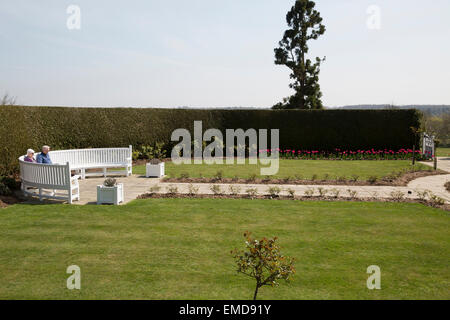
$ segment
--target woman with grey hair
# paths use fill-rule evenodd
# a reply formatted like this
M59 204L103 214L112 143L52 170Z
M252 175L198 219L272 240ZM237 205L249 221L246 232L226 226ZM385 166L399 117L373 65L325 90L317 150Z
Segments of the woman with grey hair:
M29 149L27 150L27 154L24 158L24 161L29 162L36 163L36 160L34 158L35 151L33 149Z

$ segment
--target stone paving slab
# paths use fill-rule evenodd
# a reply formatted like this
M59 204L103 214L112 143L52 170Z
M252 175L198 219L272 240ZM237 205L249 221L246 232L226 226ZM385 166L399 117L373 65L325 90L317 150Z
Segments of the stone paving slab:
M450 202L450 192L446 191L445 184L450 181L450 174L446 175L440 175L424 177L416 179L412 181L408 184L408 187L416 189L425 190L430 190L431 192ZM450 173L450 157L437 157L437 165L438 169L445 171ZM433 162L420 162L423 164L429 166L434 166Z
M161 179L155 178L146 178L145 176L134 175L127 177L120 177L116 178L117 183L124 183L124 203L127 203L135 199L140 195L147 192L150 188L152 186L160 183ZM80 201L75 201L74 204L96 204L97 198L97 190L96 192L97 185L101 185L105 178L87 178L84 180L79 180L80 190Z
M281 195L288 195L288 189L294 190L297 196L303 196L307 190L313 190L313 195L319 196L319 188L327 191L328 196L332 195L334 190L339 190L339 197L349 197L349 190L356 191L356 197L369 198L382 198L387 199L392 197L391 192L400 191L405 195L405 198L418 199L417 191L430 190L450 203L450 194L445 192L445 190L436 190L436 188L431 188L427 181L424 186L420 182L416 185L413 184L405 187L383 186L347 186L325 185L288 185L266 184L232 184L233 187L239 189L238 194L247 194L246 190L252 188L256 188L259 195L265 195L269 194L269 188L273 187L277 187L281 189ZM218 185L224 194L230 194L230 184L191 183L167 183L161 182L161 179L147 178L140 176L133 176L126 178L121 178L117 179L119 183L124 183L125 203L135 199L140 195L148 192L151 187L157 185L161 187L159 193L166 193L170 187L176 186L179 193L188 194L190 186L198 189L198 194L214 194L211 190L211 185ZM104 181L102 179L91 178L80 182L80 201L74 204L96 204L96 186Z
M437 168L439 169L450 173L450 157L437 157ZM434 165L434 163L430 161L431 162L419 162L425 165L433 167Z

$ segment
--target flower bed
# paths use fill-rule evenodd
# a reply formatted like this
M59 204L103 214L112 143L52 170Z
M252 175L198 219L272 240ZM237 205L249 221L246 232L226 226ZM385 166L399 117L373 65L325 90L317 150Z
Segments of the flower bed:
M408 160L413 158L414 151L411 149L401 149L397 151L385 149L383 150L377 150L373 149L369 150L348 150L336 149L332 152L327 151L292 149L270 149L268 150L260 150L259 153L267 152L268 153L278 152L280 157L284 159L321 160L319 159L336 160ZM415 152L417 161L425 159L424 155L420 150L416 150Z

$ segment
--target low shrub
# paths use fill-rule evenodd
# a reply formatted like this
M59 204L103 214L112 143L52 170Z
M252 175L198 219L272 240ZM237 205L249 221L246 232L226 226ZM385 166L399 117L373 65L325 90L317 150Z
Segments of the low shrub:
M253 199L255 197L258 195L258 192L256 188L247 188L245 192L247 193L248 197Z
M389 181L393 181L394 180L398 177L397 174L390 174L386 176L385 175L384 179ZM375 181L371 182L372 184L375 183L376 179Z
M265 183L269 183L272 179L272 177L270 176L265 176L267 177L263 178L262 182Z
M221 180L223 179L223 171L219 170L219 172L218 170L214 176L215 179L220 181Z
M418 190L416 192L419 199L419 200L423 201L427 201L427 199L431 193L431 191L427 190L422 191Z
M293 198L295 197L295 190L291 188L289 188L286 190L290 197Z
M148 162L152 165L157 165L161 163L161 160L159 159L154 158L152 159Z
M219 195L223 193L223 192L220 186L218 185L211 185L210 188L211 192L215 195Z
M325 197L328 192L328 190L322 187L319 187L318 190L319 194L321 197Z
M332 195L334 198L338 198L340 194L341 191L339 189L333 188L335 189L331 189L330 191Z
M276 186L272 186L267 189L267 191L271 197L279 197L279 196L281 192L281 188Z
M192 184L189 184L188 187L188 194L191 195L197 195L199 192L199 187Z
M368 180L367 181L371 184L377 183L375 182L379 179L378 178L377 176L369 176Z
M229 185L229 186L228 190L231 195L238 195L241 191L241 187L236 185Z
M14 190L18 189L20 187L20 183L17 182L14 178L10 177L0 177L0 195L7 196L12 194Z
M0 182L0 195L3 196L8 196L12 194L12 192L10 188L4 184Z
M314 189L308 188L308 189L304 191L305 198L306 197L312 197L314 194Z
M148 145L142 145L134 148L132 156L133 156L133 160L144 159L163 159L165 158L167 153L165 143L161 142L156 142L155 144L150 146Z
M177 194L178 192L178 187L175 185L169 185L166 190L167 190L167 193L170 194Z
M108 178L104 180L103 185L106 187L113 187L117 185L117 183L116 179L112 178Z
M152 194L159 193L159 192L161 189L162 188L158 185L154 185L149 188L149 192Z
M183 179L189 179L190 175L188 174L190 173L184 172L180 174L180 178Z
M434 207L436 207L441 206L445 204L445 200L437 195L431 194L430 195L429 203Z
M347 189L347 193L348 193L350 199L353 199L357 197L357 193L359 193L355 190Z
M391 198L395 201L399 202L403 200L405 198L405 194L401 191L397 190L398 191L392 191L390 194Z

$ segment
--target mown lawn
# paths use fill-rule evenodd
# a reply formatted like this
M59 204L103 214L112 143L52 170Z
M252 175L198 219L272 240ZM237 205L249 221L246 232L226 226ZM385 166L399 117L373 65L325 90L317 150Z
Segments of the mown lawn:
M439 157L445 157L450 156L450 148L437 148L436 151L436 155Z
M279 171L277 175L271 176L274 178L283 178L290 177L292 178L301 177L301 179L311 179L315 174L318 179L326 179L331 180L342 177L349 179L355 176L360 180L366 180L372 176L380 178L405 170L413 168L410 161L397 160L375 161L368 160L356 161L312 160L290 160L280 159ZM261 165L252 165L248 164L242 165L220 165L216 164L212 165L203 164L199 165L193 164L188 165L184 164L180 165L176 165L171 162L166 162L166 174L170 177L178 177L182 174L187 174L191 177L214 177L218 171L222 171L224 177L231 178L236 177L243 178L247 178L253 175L261 178L260 173ZM145 166L142 165L133 167L133 173L138 174L145 174ZM431 170L431 167L420 164L415 164L415 170Z
M274 288L264 287L259 294L260 299L450 299L450 220L447 212L417 204L338 202L313 202L262 200L172 199L148 199L134 201L125 206L16 205L0 210L0 299L247 299L252 297L254 285L250 278L237 274L229 251L235 247L243 247L242 233L246 230L253 231L256 237L278 236L285 253L296 259L297 274L291 282ZM73 263L81 268L81 290L67 290L66 285L66 268ZM368 265L378 265L381 269L381 290L367 290L366 285Z

